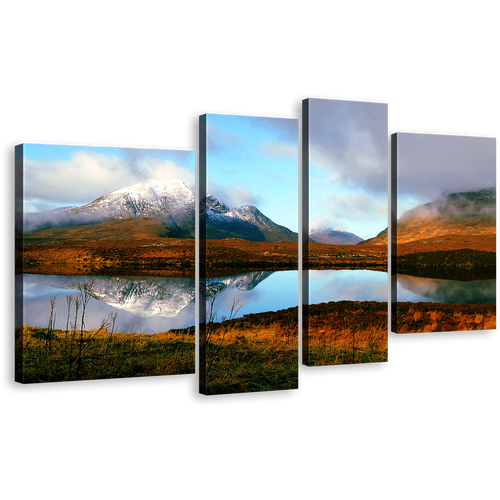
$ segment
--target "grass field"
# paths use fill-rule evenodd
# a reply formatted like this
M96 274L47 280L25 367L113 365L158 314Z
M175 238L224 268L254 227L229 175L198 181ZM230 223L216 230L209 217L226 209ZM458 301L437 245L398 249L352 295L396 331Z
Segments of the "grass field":
M110 333L106 328L88 331L68 331L26 326L16 331L18 360L16 378L28 383L194 373L194 328L172 331L154 335ZM206 368L202 388L206 394L216 394L293 389L298 387L298 336L297 307L286 310L248 315L241 318L210 324L200 348L200 354ZM308 347L308 366L387 361L386 318L384 314L387 304L372 302L339 302L309 306L310 324Z
M29 383L194 373L194 328L172 331L154 335L110 333L107 328L82 332L58 330L26 326L16 330L16 379ZM260 313L211 325L204 344L206 373L205 389L207 394L288 389L297 388L298 357L296 307L276 313ZM386 304L375 302L352 302L344 301L307 306L309 311L308 338L304 342L304 363L310 366L378 362L387 361ZM397 314L392 311L396 333L484 330L496 329L496 304L451 304L398 302Z
M392 304L392 330L397 333L413 333L458 331L487 330L496 329L496 304L446 304L430 302L420 302L416 303L406 302L398 302Z

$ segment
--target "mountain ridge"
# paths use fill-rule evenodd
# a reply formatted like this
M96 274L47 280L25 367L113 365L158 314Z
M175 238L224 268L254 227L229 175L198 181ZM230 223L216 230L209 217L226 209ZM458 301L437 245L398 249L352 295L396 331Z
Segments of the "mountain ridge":
M24 232L29 233L57 229L58 239L64 239L64 232L71 228L109 223L115 221L138 220L155 220L162 224L155 232L163 237L184 238L195 238L195 194L179 179L164 181L149 179L127 187L120 188L100 197L89 203L81 206L63 207L41 212L24 214L23 227ZM206 216L207 238L212 239L238 238L253 241L298 241L298 234L274 222L253 205L231 206L209 194L206 199L206 212L201 214ZM87 239L92 238L93 231L84 231ZM115 235L118 226L114 225ZM77 230L70 233L76 236Z
M447 235L462 236L482 236L496 234L496 187L474 191L459 192L443 195L434 201L417 206L403 213L397 221L393 217L393 223L397 224L397 243L400 244ZM364 243L381 244L387 244L387 228L373 238L369 239Z

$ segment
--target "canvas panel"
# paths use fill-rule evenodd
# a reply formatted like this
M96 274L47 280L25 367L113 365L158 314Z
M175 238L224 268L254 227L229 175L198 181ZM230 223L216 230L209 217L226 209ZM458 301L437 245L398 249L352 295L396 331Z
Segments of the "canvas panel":
M303 101L302 122L303 270L303 306L302 363L309 366L382 362L387 360L387 308L388 284L387 261L388 152L387 145L388 123L387 105L382 103L320 99L307 99Z
M392 163L393 261L392 299L392 331L396 333L418 333L496 329L496 142L494 138L429 134L398 133L392 135L393 159Z
M195 273L195 151L54 145L24 144L16 147L16 381L27 383L194 373Z
M199 373L200 392L207 395L291 389L298 388L298 119L206 114L200 117L200 151L199 174L200 198L200 367Z

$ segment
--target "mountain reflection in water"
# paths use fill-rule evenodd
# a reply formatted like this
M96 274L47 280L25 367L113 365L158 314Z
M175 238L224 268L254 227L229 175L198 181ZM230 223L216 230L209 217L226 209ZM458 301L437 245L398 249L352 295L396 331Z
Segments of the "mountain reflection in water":
M56 328L65 329L67 316L66 299L68 295L78 296L78 283L93 281L91 296L85 320L86 326L90 329L99 327L102 320L112 312L118 312L115 331L153 333L167 331L173 328L185 328L195 324L195 278L163 278L91 276L29 275L18 275L16 279L16 301L20 298L24 301L23 308L24 315L23 323L35 326L46 326L50 297L56 296ZM231 300L231 292L245 294L245 304L253 302L252 306L242 308L241 313L255 312L256 302L261 311L267 309L267 302L264 306L260 299L269 294L264 290L255 290L260 283L273 274L283 274L268 272L254 272L232 277L215 278L208 280L207 286L209 295L218 295L218 307ZM297 282L294 287L295 301L286 307L297 306Z
M57 296L57 327L65 328L66 314L66 296L70 294L77 295L78 282L93 280L92 297L86 322L88 328L96 328L110 312L119 312L117 324L122 331L130 332L139 331L151 333L195 325L195 280L191 278L163 278L95 276L24 275L25 324L29 323L35 326L45 326L50 296ZM215 307L219 317L229 317L234 302L241 306L236 317L248 314L285 309L298 306L298 271L260 271L225 277L211 278L206 281L206 298L215 297ZM310 271L311 303L326 302L333 300L366 300L387 301L387 272L359 271Z
M78 295L77 286L78 282L94 280L92 298L89 303L85 322L88 328L96 328L112 312L118 312L115 331L154 333L192 326L195 322L195 280L190 278L98 277L33 275L17 275L16 280L16 300L23 300L23 324L46 327L50 297L56 296L56 328L65 329L67 316L66 299L68 295ZM298 271L279 271L275 272L253 272L230 277L214 278L207 280L207 297L215 297L215 307L219 317L228 316L235 301L242 306L237 316L254 313L285 309L298 306ZM496 280L460 281L413 277L399 274L397 278L398 301L431 301L445 303L496 303ZM369 300L386 301L387 274L370 271L315 271L310 273L310 303L326 302L332 300Z
M397 301L402 302L408 301L411 302L435 302L453 304L460 303L479 304L496 302L496 279L469 281L446 280L416 277L399 274L397 276Z

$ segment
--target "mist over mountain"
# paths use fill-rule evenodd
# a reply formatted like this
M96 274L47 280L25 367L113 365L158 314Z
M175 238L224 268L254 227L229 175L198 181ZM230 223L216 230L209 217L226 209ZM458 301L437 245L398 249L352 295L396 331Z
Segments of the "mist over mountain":
M356 244L365 240L352 233L343 231L335 230L331 228L328 228L323 230L312 230L310 233L310 239L316 242L337 245L349 245Z
M475 191L454 193L443 195L435 201L417 206L403 213L397 222L397 235L398 243L404 243L444 235L489 235L496 234L496 187ZM387 243L387 228L375 237L365 242L378 244Z
M195 194L180 180L161 181L150 179L131 186L116 190L101 197L86 205L73 207L63 207L37 213L24 213L23 228L24 232L45 231L58 228L57 239L72 238L69 234L60 234L63 228L69 228L136 219L158 221L162 228L155 229L155 233L163 237L188 238L195 238ZM298 241L298 235L287 228L275 223L253 205L230 206L213 196L207 196L206 215L208 239L238 238L253 241ZM92 238L92 231L85 231L85 239ZM78 234L73 230L72 235ZM113 228L115 234L118 229Z
M405 212L400 218L398 222L402 223L407 220L426 219L457 220L469 220L482 221L495 220L496 214L496 188L492 188L471 192L461 192L444 195L435 201L418 206Z

